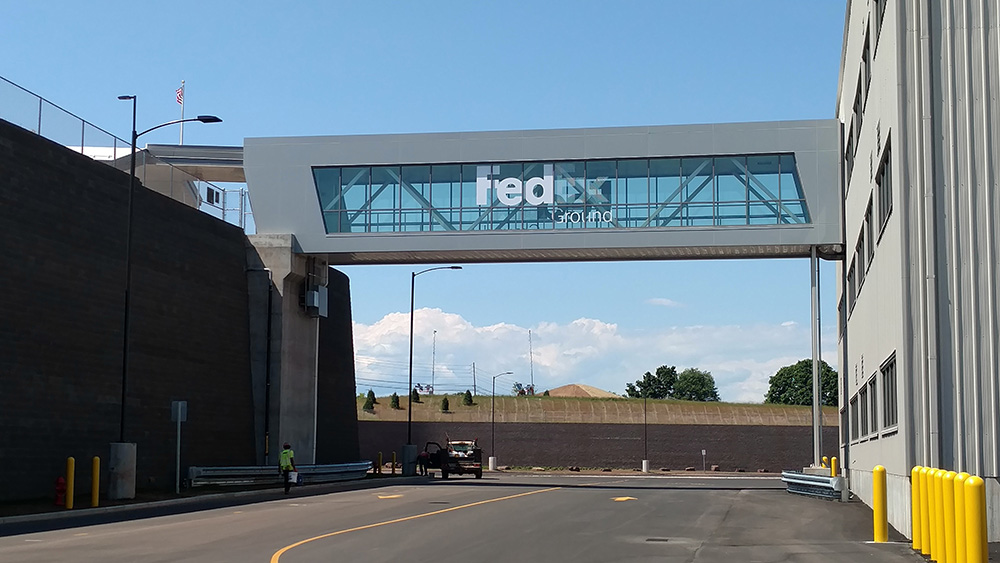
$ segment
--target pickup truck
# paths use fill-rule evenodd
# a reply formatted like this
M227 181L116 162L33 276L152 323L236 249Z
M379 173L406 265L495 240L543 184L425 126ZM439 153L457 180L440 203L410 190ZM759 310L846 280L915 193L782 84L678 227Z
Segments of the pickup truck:
M442 478L446 479L452 474L474 474L477 479L482 477L483 473L482 464L482 450L478 447L477 440L447 440L445 448L436 442L427 442L424 450L428 455L428 467L440 469Z

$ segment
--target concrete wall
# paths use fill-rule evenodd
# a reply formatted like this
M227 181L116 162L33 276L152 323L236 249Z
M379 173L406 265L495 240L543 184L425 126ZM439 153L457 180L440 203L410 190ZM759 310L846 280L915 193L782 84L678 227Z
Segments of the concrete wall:
M319 351L317 371L318 386L317 435L317 464L354 462L360 459L355 393L355 379L353 345L353 329L350 296L350 284L348 276L331 268L328 273L328 317L319 319Z
M122 344L128 175L0 120L0 330L0 483L0 500L52 495L54 479L64 473L66 456L76 457L81 494L90 477L90 457L101 456L106 469L109 443L119 439L122 374ZM188 400L190 417L183 427L182 465L253 464L253 410L248 373L249 351L244 235L239 229L141 187L135 192L132 255L133 271L128 392L124 439L138 443L137 487L170 487L173 483L175 425L170 422L170 400Z
M427 441L445 442L446 434L456 439L478 438L486 456L495 451L500 465L564 467L574 465L586 467L638 468L644 455L643 424L497 423L495 427L496 447L491 447L491 424L487 422L446 423L440 422L412 422L413 441L422 450ZM809 426L665 425L649 424L646 428L646 447L653 470L664 467L674 470L702 467L701 449L706 449L706 465L718 464L723 472L741 468L751 473L761 468L775 473L787 468L799 470L812 462L812 432ZM399 455L406 440L406 422L388 422L360 421L359 426L362 459L376 460L379 451L389 460L393 450ZM823 427L824 455L837 455L837 427Z

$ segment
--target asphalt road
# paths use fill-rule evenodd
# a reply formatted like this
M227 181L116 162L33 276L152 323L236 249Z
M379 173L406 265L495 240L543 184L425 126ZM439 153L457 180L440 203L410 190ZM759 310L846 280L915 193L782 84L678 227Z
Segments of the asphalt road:
M535 562L647 561L724 562L919 562L924 560L902 543L871 544L871 512L861 503L840 503L789 495L778 478L557 475L488 475L481 480L465 477L312 496L295 495L267 502L138 520L0 537L0 561L23 562L254 562L295 563L325 561Z

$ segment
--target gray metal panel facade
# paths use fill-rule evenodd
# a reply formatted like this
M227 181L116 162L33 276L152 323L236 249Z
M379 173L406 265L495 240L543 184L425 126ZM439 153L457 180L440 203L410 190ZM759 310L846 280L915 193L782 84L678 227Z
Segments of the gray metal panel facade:
M835 120L583 129L315 137L249 138L245 140L244 165L258 233L294 234L304 252L328 255L332 263L378 263L535 261L808 256L810 246L819 245L834 253L841 242L840 215L840 123ZM534 232L530 231L480 232L326 233L318 202L312 167L359 165L444 164L757 154L794 153L811 220L809 225L700 227Z
M838 115L848 129L856 114L851 108L867 63L871 74L845 207L848 265L864 229L865 208L871 197L878 201L877 170L889 147L893 178L892 211L884 229L876 232L877 248L862 286L840 288L842 294L856 292L856 303L848 315L846 337L841 339L841 383L849 399L858 397L866 381L877 378L877 411L880 421L888 400L899 408L898 426L870 428L866 434L847 427L852 488L865 489L874 465L883 464L890 474L890 522L904 534L909 534L909 470L914 464L977 474L987 480L989 540L1000 541L1000 329L998 249L1000 245L1000 72L1000 49L1000 6L993 0L915 0L911 2L852 0L849 5ZM895 396L885 396L879 373L883 362L895 357L897 386ZM870 58L863 57L866 37L870 47ZM884 14L877 12L879 4L888 6Z

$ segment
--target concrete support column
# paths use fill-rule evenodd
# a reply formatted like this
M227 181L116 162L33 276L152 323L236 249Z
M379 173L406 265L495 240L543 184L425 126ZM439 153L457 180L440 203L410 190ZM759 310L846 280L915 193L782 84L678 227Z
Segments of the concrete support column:
M255 423L258 457L266 464L276 463L276 456L286 441L295 449L297 463L314 464L316 457L319 319L303 307L303 292L309 287L326 287L328 264L323 259L298 253L298 245L293 235L254 235L247 237L253 247L248 248L248 276L257 276L251 283L250 309L252 350L251 375L254 389ZM270 282L263 286L267 277L261 272L270 272ZM264 444L268 455L262 455L261 448Z

